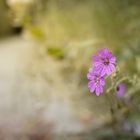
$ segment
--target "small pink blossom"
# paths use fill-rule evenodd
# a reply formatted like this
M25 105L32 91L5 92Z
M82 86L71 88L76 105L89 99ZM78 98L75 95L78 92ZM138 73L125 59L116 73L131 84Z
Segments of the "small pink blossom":
M126 87L124 83L121 83L117 86L116 91L116 96L120 97L124 96L126 89Z
M91 67L88 72L87 77L89 80L88 87L91 93L93 93L95 90L96 95L99 96L103 91L103 87L105 84L105 82L104 77L102 77L98 74L96 72L95 73Z
M93 63L94 71L96 71L96 73L100 73L101 76L104 76L105 74L110 75L115 69L116 61L116 57L113 56L112 52L109 52L107 48L103 48L105 49L99 49L98 52L100 54L96 55L93 55Z

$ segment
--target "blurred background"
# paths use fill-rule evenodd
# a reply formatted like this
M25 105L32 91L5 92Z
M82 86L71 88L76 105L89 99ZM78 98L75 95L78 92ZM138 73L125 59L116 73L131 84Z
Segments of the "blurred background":
M0 0L0 140L127 140L136 140L140 139L140 51L140 0ZM91 58L92 54L97 53L98 48L103 48L106 47L117 57L117 74L108 79L104 92L98 97L94 94L90 93L87 87L88 80L86 76L92 60ZM112 86L111 81L119 82L124 82L126 86L126 92L122 98L115 96L116 88Z

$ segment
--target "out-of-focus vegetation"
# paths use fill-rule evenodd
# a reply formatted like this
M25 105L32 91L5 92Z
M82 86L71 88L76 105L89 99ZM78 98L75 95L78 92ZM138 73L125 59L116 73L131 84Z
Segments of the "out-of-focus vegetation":
M30 0L24 1L20 0L16 0L12 2L1 0L0 3L0 36L9 35L14 35L21 28L23 29L18 36L28 38L28 42L33 42L32 47L31 59L24 69L27 72L23 73L31 80L27 84L29 89L27 98L31 98L43 106L42 112L47 114L48 109L53 108L56 113L51 116L52 122L51 127L46 124L45 127L41 125L39 129L39 135L43 133L41 128L45 128L46 132L50 133L45 135L43 138L36 135L37 128L33 124L39 123L38 122L36 117L34 122L26 121L27 125L29 122L29 131L25 132L26 138L23 135L23 139L49 139L53 131L55 131L55 121L66 124L75 124L71 128L67 125L62 129L77 133L77 129L81 130L76 124L80 122L80 127L84 128L82 132L75 135L67 133L60 135L54 135L54 139L73 139L77 140L81 138L87 140L93 139L98 140L103 139L117 139L121 140L128 139L139 139L140 133L140 79L140 8L140 0ZM117 58L117 74L111 76L111 79L107 79L107 83L103 94L99 97L89 94L87 87L87 79L86 75L91 62L91 58L92 54L97 52L98 48L103 48L105 47L109 48ZM119 98L115 96L115 84L120 82L124 82L126 85L126 92L124 98ZM76 122L70 118L69 112L75 116ZM59 100L60 104L56 104L56 100ZM51 133L46 127L51 128ZM24 101L19 105L23 106ZM53 104L55 100L53 107L48 104ZM24 94L19 95L20 97L24 96ZM32 109L32 105L28 104L31 106L30 112ZM14 92L14 96L18 94ZM47 107L47 111L43 109ZM33 130L33 134L29 133ZM30 136L28 138L28 132ZM26 99L22 98L27 102ZM12 33L12 31L17 31Z
M3 0L1 0L0 3L0 19L1 17L0 24L1 28L0 29L0 36L6 35L7 34L11 31L10 28L10 20L8 16L8 10L6 4Z

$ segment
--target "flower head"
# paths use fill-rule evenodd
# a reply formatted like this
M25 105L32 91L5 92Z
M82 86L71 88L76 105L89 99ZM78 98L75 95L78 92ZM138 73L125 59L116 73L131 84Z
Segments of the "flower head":
M102 77L98 74L96 72L95 73L91 67L88 72L87 77L89 80L88 87L91 93L93 93L95 90L96 95L99 96L101 92L102 94L103 91L103 87L105 84L105 82L104 77Z
M116 91L116 96L120 97L124 96L126 88L124 83L121 83L117 86Z
M98 51L99 54L98 55L94 55L93 58L93 62L94 70L97 72L95 73L100 73L101 76L104 76L105 74L110 75L115 69L116 57L113 56L112 52L109 52L107 48L102 49L104 50L100 49Z

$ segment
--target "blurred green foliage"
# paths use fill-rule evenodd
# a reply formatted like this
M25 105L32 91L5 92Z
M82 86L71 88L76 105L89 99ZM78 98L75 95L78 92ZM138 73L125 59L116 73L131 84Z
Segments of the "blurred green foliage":
M44 39L45 36L43 31L38 27L36 26L32 26L30 30L31 30L31 34L37 39Z
M6 4L6 1L2 0L0 0L0 37L4 36L8 34L11 34L11 19L9 17L9 12L8 8Z
M49 46L47 49L47 53L52 56L59 59L63 59L64 57L64 53L62 49L63 48L53 46Z

